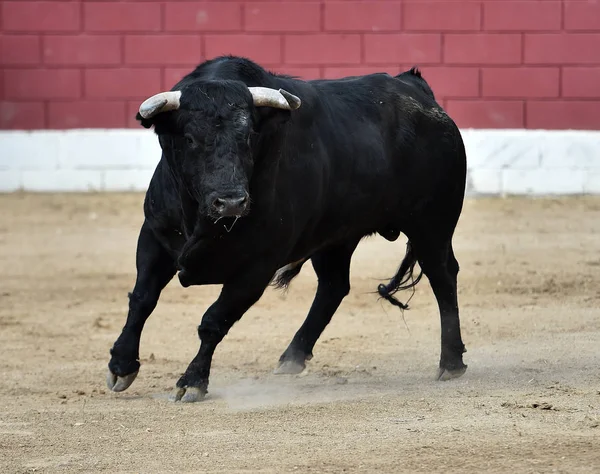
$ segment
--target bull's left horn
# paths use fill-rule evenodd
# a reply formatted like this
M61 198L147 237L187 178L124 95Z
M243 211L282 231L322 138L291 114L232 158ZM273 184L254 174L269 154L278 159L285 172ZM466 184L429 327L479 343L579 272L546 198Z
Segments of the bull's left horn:
M253 100L255 106L264 106L277 108L287 110L294 110L299 108L301 104L300 98L282 89L277 90L263 87L249 87L250 93L252 94Z
M163 92L155 95L147 99L140 105L139 112L143 118L148 119L153 117L159 113L178 109L180 106L181 91L170 91L168 92Z

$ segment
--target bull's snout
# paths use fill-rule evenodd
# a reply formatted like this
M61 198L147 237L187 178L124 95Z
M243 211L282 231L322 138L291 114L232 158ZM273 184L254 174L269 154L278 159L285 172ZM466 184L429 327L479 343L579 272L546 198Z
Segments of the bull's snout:
M237 194L233 196L224 196L215 198L212 204L214 210L222 217L228 217L241 216L246 209L249 197L247 193L242 194Z

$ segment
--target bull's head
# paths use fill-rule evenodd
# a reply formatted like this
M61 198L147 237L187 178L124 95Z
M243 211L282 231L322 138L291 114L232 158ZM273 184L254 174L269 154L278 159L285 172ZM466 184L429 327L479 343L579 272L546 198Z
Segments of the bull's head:
M197 200L208 216L219 218L245 215L249 208L249 184L254 166L254 155L253 150L256 145L257 131L268 115L267 111L290 111L300 107L300 99L284 90L259 87L249 87L238 81L203 81L184 86L181 90L159 93L141 103L137 117L146 128L154 126L164 153L170 165L174 167L193 198Z

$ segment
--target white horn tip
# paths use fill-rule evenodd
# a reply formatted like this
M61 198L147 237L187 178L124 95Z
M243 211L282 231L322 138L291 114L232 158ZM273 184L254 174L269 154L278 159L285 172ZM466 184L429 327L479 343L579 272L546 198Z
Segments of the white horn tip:
M163 108L167 104L168 100L164 98L151 97L145 101L140 105L139 111L140 115L144 118L148 118L152 117L155 111Z
M147 119L152 117L161 112L178 109L180 104L181 91L171 91L169 92L163 92L155 95L147 99L140 105L139 112L142 117Z

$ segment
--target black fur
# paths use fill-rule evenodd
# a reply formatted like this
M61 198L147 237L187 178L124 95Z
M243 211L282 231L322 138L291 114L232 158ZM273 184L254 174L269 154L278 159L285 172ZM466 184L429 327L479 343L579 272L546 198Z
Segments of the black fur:
M310 260L318 277L318 289L309 314L279 361L303 367L319 337L350 288L350 260L362 237L376 233L393 242L403 232L409 239L407 253L394 279L378 288L379 294L396 306L406 307L392 296L398 291L414 287L421 277L412 278L417 261L429 280L440 307L442 334L440 371L464 372L456 286L457 263L452 250L452 237L462 209L466 175L466 157L460 131L439 105L419 69L413 68L394 77L383 73L332 80L303 81L289 76L272 74L248 59L226 56L204 62L172 88L182 92L180 110L161 113L149 120L139 118L143 127L154 127L163 151L147 192L144 207L145 218L137 250L138 277L131 298L127 323L114 346L109 367L114 376L126 376L136 364L142 327L152 312L163 288L177 272L182 286L214 284L223 285L220 297L206 312L198 329L202 347L176 386L206 390L213 351L237 320L257 301L270 283L285 289L302 268L302 263L282 273L273 281L276 271L291 263ZM283 89L301 98L301 108L291 111L254 106L248 87L256 86ZM250 195L250 204L241 218L220 218L213 210L215 199L243 193Z
M435 96L433 91L429 85L425 80L422 75L419 69L414 67L409 70L401 73L395 76L400 79L416 85L418 87L430 97L435 100Z

